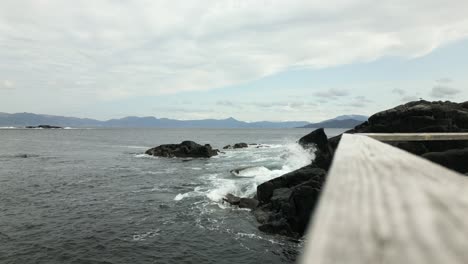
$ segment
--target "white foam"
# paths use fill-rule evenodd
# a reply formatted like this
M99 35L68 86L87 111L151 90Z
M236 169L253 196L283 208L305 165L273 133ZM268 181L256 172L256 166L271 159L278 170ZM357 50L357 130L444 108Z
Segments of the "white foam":
M135 154L134 157L139 158L153 159L157 159L158 157L146 154Z
M232 174L236 176L243 177L254 177L260 175L267 175L271 173L271 171L267 168L263 166L259 166L255 167L247 167L249 168L242 169L237 173L233 171Z
M228 193L243 197L251 197L256 193L256 189L259 184L305 166L309 164L314 157L313 153L304 149L296 143L289 143L284 145L273 145L275 150L269 149L271 151L265 151L265 149L261 149L261 151L250 152L248 155L257 156L257 160L261 158L277 161L277 156L282 156L282 166L278 169L269 169L264 166L257 166L245 169L239 172L236 176L241 176L236 178L224 178L217 175L210 175L206 177L206 181L211 182L212 187L205 193L206 197L215 202L221 202L223 197ZM258 157L258 155L267 155L265 156Z
M16 127L0 127L0 129L16 129Z

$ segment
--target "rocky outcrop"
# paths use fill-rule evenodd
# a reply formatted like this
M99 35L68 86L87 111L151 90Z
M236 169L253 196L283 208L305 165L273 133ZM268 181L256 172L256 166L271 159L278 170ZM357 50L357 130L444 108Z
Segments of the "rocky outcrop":
M234 146L228 145L224 146L223 149L232 149L247 148L248 146L248 144L246 143L237 143L233 145ZM252 143L251 145L253 145Z
M157 147L149 149L145 153L148 155L164 157L180 157L185 158L189 157L194 158L208 158L217 155L219 151L217 149L213 149L209 144L201 145L196 143L192 141L184 141L179 144L171 144L161 145Z
M260 224L259 229L265 232L290 236L299 237L303 235L315 208L336 148L342 135L328 139L323 129L318 129L299 139L298 143L305 148L310 148L314 150L316 156L310 165L263 183L257 187L256 199L258 203L253 212L257 220ZM370 133L423 132L468 132L468 102L458 104L450 102L429 102L420 100L396 107L376 114L370 117L368 121L346 132L349 133ZM468 175L468 141L419 141L417 142L391 142L392 145L423 157L441 165ZM240 207L241 197L229 197L230 203Z
M314 151L315 157L313 163L315 166L323 169L328 170L331 164L332 159L333 155L333 149L329 143L327 135L325 133L323 128L319 128L310 133L299 140L298 143L305 148L313 147L316 150Z
M468 132L468 102L461 103L445 102L439 101L435 102L431 102L420 100L401 105L394 108L377 113L371 116L368 121L346 132L347 133L384 133L439 132ZM444 154L436 154L434 153L468 148L468 141L420 141L416 142L391 142L390 144L414 154L423 156L427 158L432 157L434 161L449 168L463 173L468 172L468 169L464 171L464 166L455 158L450 162L442 162L443 157L449 155L453 155L454 151ZM330 146L335 150L341 137L341 135L333 138L329 139ZM463 153L461 151L456 153Z
M326 171L313 165L309 165L302 168L266 182L257 187L257 198L259 201L259 206L254 213L258 221L262 224L259 229L265 232L272 233L277 233L290 236L298 237L302 235L306 228L313 210L318 200L319 194L325 180Z

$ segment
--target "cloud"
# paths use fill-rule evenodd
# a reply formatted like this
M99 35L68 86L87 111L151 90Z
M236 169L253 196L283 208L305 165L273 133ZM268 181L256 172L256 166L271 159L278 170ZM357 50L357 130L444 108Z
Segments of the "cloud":
M402 96L401 98L401 102L405 102L406 104L406 102L417 101L420 99L418 96L410 95L405 95L407 96Z
M406 91L402 89L398 88L396 88L392 90L392 93L397 94L401 96L405 95L406 93Z
M315 92L314 95L318 97L328 98L341 97L348 96L349 94L349 92L345 90L332 88L324 91Z
M216 103L216 105L222 106L235 107L240 105L229 100L218 100Z
M458 94L462 91L461 90L447 86L443 85L435 85L432 89L430 93L430 95L434 98L450 98L457 94Z
M4 81L0 81L0 90L13 90L15 89L15 85L12 81L8 80L2 80Z
M437 80L436 79L436 83L445 84L451 83L452 81L452 79L444 77L445 78L441 78Z
M369 100L367 97L363 96L356 96L350 100L346 103L342 104L342 106L357 108L362 108L367 106L371 103L373 103L373 101Z
M255 1L184 1L81 1L72 3L60 0L39 1L33 0L2 0L0 4L0 72L11 75L12 81L22 80L22 88L28 95L42 94L54 102L64 97L99 100L113 100L137 96L158 95L190 91L206 90L249 81L296 67L317 69L359 62L368 62L384 56L397 56L412 58L424 55L441 46L468 36L467 1L452 1L432 0L396 1L347 0L325 1L307 0L277 1L273 0ZM331 94L319 93L326 97Z

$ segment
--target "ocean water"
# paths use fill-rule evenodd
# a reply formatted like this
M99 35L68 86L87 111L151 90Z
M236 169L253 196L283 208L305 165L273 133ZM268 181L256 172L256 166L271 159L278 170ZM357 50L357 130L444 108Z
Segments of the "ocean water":
M0 263L287 263L294 262L295 257L302 247L302 242L260 232L256 220L248 210L235 208L222 203L222 197L228 192L241 196L253 195L258 184L306 165L313 159L313 155L295 143L302 136L309 133L310 129L77 129L53 130L0 128ZM261 149L251 145L248 149L230 150L209 159L156 158L143 154L146 149L162 144L179 143L184 140L191 140L221 149L224 145L240 142L265 144ZM252 167L238 175L232 175L229 171L241 167ZM330 136L337 135L344 130L331 129L325 132Z

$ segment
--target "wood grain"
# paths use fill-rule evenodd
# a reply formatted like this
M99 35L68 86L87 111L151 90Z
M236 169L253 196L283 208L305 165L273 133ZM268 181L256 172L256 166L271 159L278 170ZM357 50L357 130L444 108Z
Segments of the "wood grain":
M312 264L345 263L355 264L396 263L429 264L468 263L468 178L426 160L365 136L344 134L334 158L320 202L306 237L307 242L299 262Z
M380 141L432 141L455 140L468 140L468 133L361 133L355 135L362 135L370 137Z

